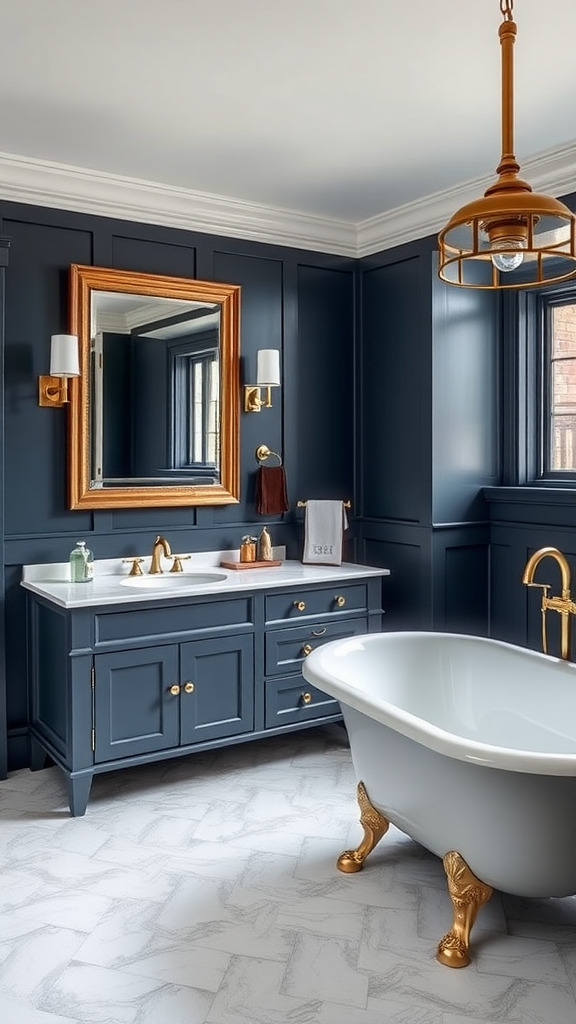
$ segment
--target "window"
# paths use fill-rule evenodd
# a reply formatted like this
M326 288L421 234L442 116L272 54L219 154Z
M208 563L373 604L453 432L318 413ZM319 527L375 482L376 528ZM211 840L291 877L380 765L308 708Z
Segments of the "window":
M540 475L543 480L576 479L576 291L573 286L569 291L543 294L539 299L539 359L541 374L539 425Z
M218 468L220 459L219 441L220 387L218 349L211 334L173 344L170 348L172 390L171 411L171 460L174 468L193 470L195 475L211 480Z

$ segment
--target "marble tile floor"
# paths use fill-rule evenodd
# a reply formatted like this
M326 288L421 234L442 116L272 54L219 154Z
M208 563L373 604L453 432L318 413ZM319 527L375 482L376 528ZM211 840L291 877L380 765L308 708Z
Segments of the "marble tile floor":
M40 772L16 771L0 784L0 865L2 913L0 927L0 1019L3 1024L458 1024L573 1024L576 1020L576 898L528 901L496 894L480 912L472 934L474 959L466 970L449 970L434 959L436 944L452 920L442 863L392 827L358 875L343 875L334 865L340 851L361 841L354 776L344 730L334 725L95 777L86 817L70 818L63 775L53 767Z

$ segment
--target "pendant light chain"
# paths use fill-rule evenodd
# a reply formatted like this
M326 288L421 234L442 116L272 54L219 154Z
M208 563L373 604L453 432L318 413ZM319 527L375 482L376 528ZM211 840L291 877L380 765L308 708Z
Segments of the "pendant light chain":
M500 9L503 16L504 20L513 20L513 0L500 0Z

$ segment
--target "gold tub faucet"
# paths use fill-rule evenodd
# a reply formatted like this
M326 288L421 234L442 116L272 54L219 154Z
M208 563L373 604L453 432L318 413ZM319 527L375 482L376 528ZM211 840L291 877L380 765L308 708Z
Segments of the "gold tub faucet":
M161 561L161 556L162 552L166 557L171 557L171 550L170 545L164 537L157 535L153 544L151 566L150 564L149 574L159 574L163 572Z
M542 630L542 640L543 652L547 655L546 613L548 609L556 610L561 616L561 657L566 660L570 660L570 641L569 616L576 614L576 604L571 600L570 588L571 572L567 559L557 548L548 546L540 549L531 556L525 566L522 577L522 583L527 586L537 587L541 588L543 592L541 604ZM562 597L548 597L551 585L547 584L535 583L533 578L537 567L541 561L549 556L559 565L561 575Z

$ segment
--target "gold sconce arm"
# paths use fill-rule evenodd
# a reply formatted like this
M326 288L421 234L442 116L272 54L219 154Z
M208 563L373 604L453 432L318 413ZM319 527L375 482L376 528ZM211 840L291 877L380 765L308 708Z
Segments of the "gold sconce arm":
M49 375L41 375L38 379L38 405L41 407L60 407L69 402L68 391L68 379Z
M263 408L272 408L272 403L271 386L266 386L266 397L262 399L262 388L258 385L244 385L244 412L258 412Z

